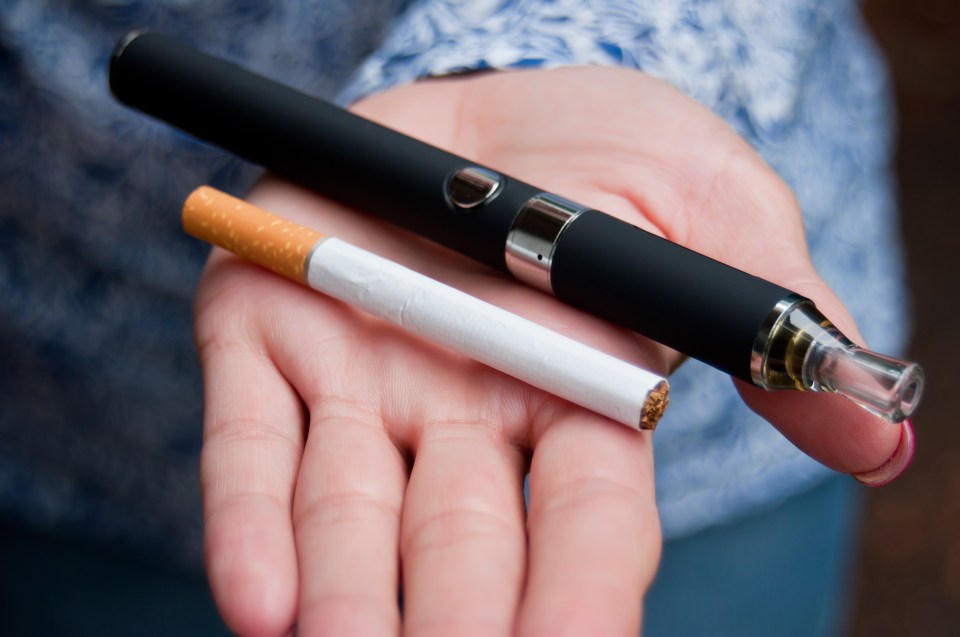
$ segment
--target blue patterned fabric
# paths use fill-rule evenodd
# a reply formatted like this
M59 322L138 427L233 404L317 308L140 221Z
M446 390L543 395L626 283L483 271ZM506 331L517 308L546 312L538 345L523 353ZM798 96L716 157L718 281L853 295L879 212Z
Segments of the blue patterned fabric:
M793 187L803 208L815 263L854 313L873 348L896 353L906 338L905 301L888 167L891 117L885 71L859 19L855 0L419 0L387 0L262 3L245 0L77 0L0 0L0 361L0 516L30 525L128 543L198 563L201 537L196 467L201 425L201 386L190 331L190 300L207 249L180 234L177 210L185 193L205 182L242 195L257 170L115 104L108 93L104 71L114 42L131 28L149 28L185 39L301 89L346 101L420 78L471 69L597 64L635 67L669 81L716 111L750 141ZM739 403L727 378L697 363L686 364L672 381L672 406L655 437L659 502L666 536L675 537L754 511L808 487L827 474Z

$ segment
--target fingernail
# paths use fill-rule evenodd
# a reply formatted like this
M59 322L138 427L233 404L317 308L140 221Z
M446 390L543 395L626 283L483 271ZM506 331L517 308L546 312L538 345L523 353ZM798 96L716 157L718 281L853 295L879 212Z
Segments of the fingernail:
M852 475L857 481L867 486L874 487L884 486L899 477L911 464L915 451L915 441L913 427L908 419L901 423L901 436L898 446L891 457L877 469Z

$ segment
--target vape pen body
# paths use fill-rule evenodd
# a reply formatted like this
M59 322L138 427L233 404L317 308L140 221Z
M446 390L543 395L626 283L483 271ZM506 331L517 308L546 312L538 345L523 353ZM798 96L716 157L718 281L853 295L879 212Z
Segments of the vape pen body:
M761 387L844 391L805 372L813 339L797 338L788 315L799 307L809 314L813 305L784 288L694 252L603 213L589 209L491 169L426 144L160 35L131 33L116 49L110 68L110 87L119 100L260 165L280 176L354 208L396 224L548 292L570 304L625 327ZM873 373L885 384L909 377L919 390L919 376L900 368ZM889 407L872 407L881 414Z

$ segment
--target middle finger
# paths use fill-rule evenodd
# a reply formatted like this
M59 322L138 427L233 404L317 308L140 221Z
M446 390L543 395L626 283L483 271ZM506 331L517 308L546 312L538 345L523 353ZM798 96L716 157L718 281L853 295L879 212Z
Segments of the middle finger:
M422 428L406 498L401 533L401 553L403 564L405 634L413 636L448 635L469 636L510 634L519 600L525 566L524 504L521 490L526 454L506 440L490 422L460 420L440 422Z

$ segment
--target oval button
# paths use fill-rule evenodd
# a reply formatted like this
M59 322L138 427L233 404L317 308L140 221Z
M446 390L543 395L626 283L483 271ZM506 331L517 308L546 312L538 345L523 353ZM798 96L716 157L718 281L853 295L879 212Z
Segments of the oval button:
M468 211L481 205L494 198L498 193L502 185L503 180L502 176L495 172L485 168L471 166L459 170L448 179L446 186L446 196L452 207L459 211Z

